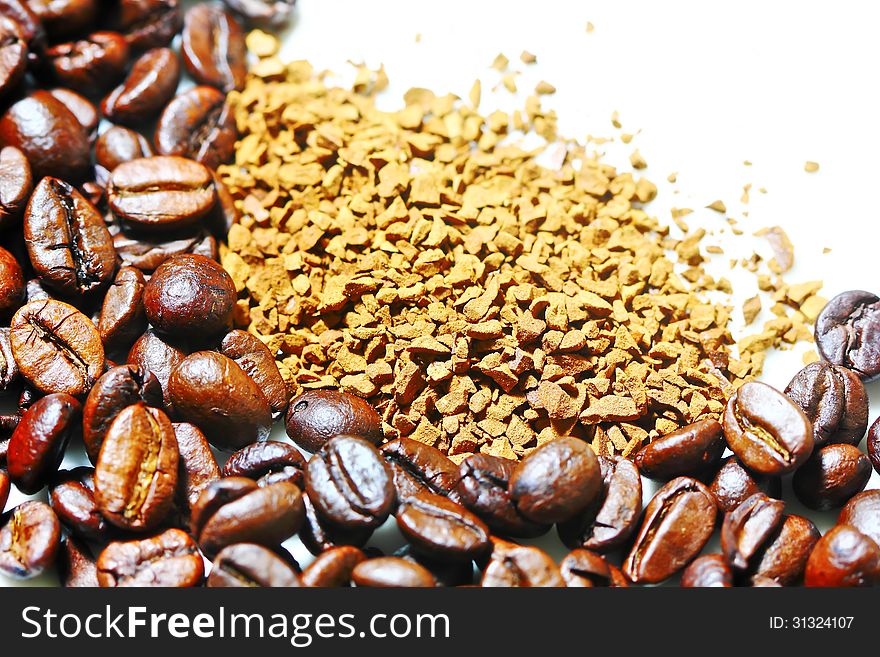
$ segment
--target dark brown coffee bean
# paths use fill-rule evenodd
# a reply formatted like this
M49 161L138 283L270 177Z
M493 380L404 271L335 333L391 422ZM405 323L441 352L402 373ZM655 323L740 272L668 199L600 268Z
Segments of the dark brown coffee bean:
M816 450L808 461L798 469L792 480L794 492L800 501L809 508L819 510L826 510L842 507L851 497L865 488L872 473L871 464L867 456L856 447L849 444L829 444Z
M367 558L360 549L348 545L331 548L317 556L314 560L302 573L301 581L304 586L311 587L347 587L351 586L352 573L355 567Z
M423 554L437 559L458 561L472 559L487 551L490 545L488 528L479 518L460 505L442 496L429 493L420 493L402 501L397 513L397 525L407 541Z
M175 256L164 263L157 269L145 287L143 300L147 318L156 330L176 337L190 339L200 338L204 341L229 329L236 300L236 289L231 277L217 262L203 256L188 254Z
M72 536L68 536L61 544L57 558L59 577L62 586L66 588L75 588L98 587L97 570L95 559L88 546Z
M19 25L13 18L0 14L0 97L8 95L14 90L22 79L27 65L28 53L27 42L23 31Z
M651 442L638 452L634 460L641 473L651 479L664 481L680 476L697 474L718 463L726 447L722 426L715 419L706 419L683 427Z
M721 530L721 547L726 560L734 569L745 570L753 556L759 551L782 523L785 505L782 501L772 499L759 493L750 497L733 510L725 515Z
M534 523L521 515L512 501L508 491L509 481L517 462L484 454L474 454L465 459L460 466L460 479L455 489L461 503L482 519L493 532L514 537L532 537L541 535L549 530L549 525Z
M155 528L164 520L172 504L177 484L179 452L174 431L170 421L162 411L139 402L128 407L118 414L110 426L103 441L95 469L96 498L102 513L109 522L122 529L145 531Z
M305 477L306 461L300 452L294 447L288 444L276 441L267 441L247 445L231 455L223 468L223 476L247 477L256 481L261 485L283 480L294 484L301 488L305 488Z
M306 491L317 512L326 522L343 529L374 528L382 524L389 516L395 500L395 495L391 472L374 445L361 438L350 436L334 436L309 460L306 470Z
M709 554L698 557L687 566L682 573L681 580L681 586L686 588L733 587L733 573L722 555L718 554Z
M7 463L10 479L25 494L34 494L44 487L55 474L63 458L65 449L72 436L80 434L82 406L79 401L67 394L55 393L42 398L26 411L11 437L7 455Z
M273 27L279 27L285 25L293 12L296 0L224 0L225 4L236 13L247 19L249 23L260 26Z
M880 418L877 418L869 429L866 442L868 455L875 470L880 474Z
M852 497L842 509L837 520L838 524L845 524L850 525L876 542L880 545L880 490L874 489L861 492Z
M233 225L240 223L240 212L236 206L235 201L227 186L222 181L215 171L212 171L217 197L217 202L213 210L204 220L205 227L219 239L225 240Z
M30 64L36 64L44 54L46 49L46 32L40 19L28 4L27 0L0 0L0 13L14 21L21 32L27 45L27 56Z
M575 549L561 561L559 569L567 587L578 588L606 587L617 586L611 565L600 555L585 549Z
M97 558L98 581L101 587L189 587L198 586L204 578L204 562L193 539L184 532L177 529L168 529L160 534L142 539L110 543Z
M64 392L76 396L82 396L89 390L104 368L104 351L97 330L89 319L72 306L57 300L33 301L19 309L12 319L10 335L13 353L23 377L42 393Z
M606 552L622 546L635 530L642 510L642 492L641 479L637 468L630 460L619 457L599 457L604 484L602 493L580 514L558 525L558 532L562 542L572 549L581 547L600 552Z
M174 506L177 516L176 521L186 528L190 525L192 508L205 488L222 476L220 468L204 434L194 425L187 423L172 423L179 449L178 480Z
M213 87L197 86L186 90L174 97L162 113L157 124L154 138L157 152L163 155L176 155L186 157L204 164L212 169L231 160L237 135L234 113L227 101L226 95Z
M803 575L809 555L820 537L820 533L814 524L806 518L789 514L774 534L756 556L757 563L754 568L753 578L768 578L783 586L793 584L799 581Z
M214 207L215 195L211 173L205 166L194 161L172 156L156 156L134 160L118 165L111 174L107 189L108 203L114 214L138 228L146 230L171 230L190 226L206 215Z
M111 21L115 30L121 32L132 49L141 51L168 45L182 27L182 17L177 0L121 0Z
M729 400L724 413L723 423L725 437L731 449L749 469L762 474L777 476L793 472L809 458L813 448L813 432L811 423L800 409L786 396L768 385L754 381L743 384Z
M125 265L119 269L113 282L107 290L101 309L97 325L98 330L105 347L109 350L128 349L138 337L142 335L148 326L143 303L143 295L146 282L141 270Z
M363 528L348 530L331 525L318 516L312 503L307 496L303 496L305 519L298 536L308 551L315 555L319 555L326 551L337 547L348 546L361 548L369 541L373 533L373 528Z
M137 159L150 157L154 154L148 140L139 133L121 126L112 126L98 136L95 145L95 157L97 164L105 168L108 172L112 172L119 164Z
M86 467L80 467L72 470L59 472L50 487L49 496L50 504L61 522L71 533L85 540L98 542L106 538L108 527L98 507L94 492L94 469Z
M28 5L40 19L48 35L54 39L67 37L87 30L94 22L98 11L96 0L28 0Z
M262 488L248 478L228 477L212 482L202 493L192 510L192 531L202 550L209 558L227 546L237 543L250 542L269 547L275 547L297 532L304 520L303 499L299 488L286 482L280 482Z
M781 497L781 480L777 477L772 477L751 473L741 464L735 456L729 456L722 461L722 466L715 475L709 487L716 501L719 511L723 513L731 511L747 498L757 493L761 492L770 497L777 498Z
M325 390L306 391L291 400L286 416L286 426L287 434L297 445L310 452L316 452L328 440L334 436L343 434L361 437L376 445L380 444L383 438L381 418L369 403L361 398L349 393Z
M127 356L127 362L152 373L159 382L166 407L170 408L171 402L168 383L172 372L190 352L188 346L178 341L171 341L157 334L150 328L135 342Z
M221 449L235 450L253 442L265 440L271 427L271 411L265 397L256 385L233 360L214 352L197 352L186 357L173 371L168 382L171 401L179 416L202 430L212 445Z
M381 557L364 561L357 564L352 571L351 578L355 585L359 587L400 588L414 588L435 587L436 583L430 572L419 564L398 557Z
M0 314L8 315L16 310L24 303L25 295L25 286L24 277L20 266L12 254L0 246Z
M115 273L117 260L111 236L101 215L94 206L69 184L56 178L46 177L36 187L25 212L24 231L28 254L35 272L46 286L64 296L77 297L96 292L109 285Z
M245 43L244 33L236 20L230 13L215 5L204 3L190 8L185 14L182 34L181 53L188 72L199 83L216 87L225 92L243 89L247 71L246 62L247 49Z
M301 585L299 577L291 566L270 550L260 545L249 543L239 543L224 548L214 559L207 581L207 587L297 587Z
M880 298L869 292L857 290L842 293L831 299L817 318L815 328L816 341L820 356L834 365L840 365L856 372L863 381L872 381L880 377Z
M281 375L272 353L261 339L250 333L236 329L226 334L220 344L220 352L235 361L241 368L259 387L269 402L273 412L280 413L286 409L290 398L288 387Z
M216 261L219 256L216 239L202 230L190 231L190 236L178 239L164 240L140 237L133 237L120 232L114 236L114 245L123 263L137 268L145 273L150 273L170 258L176 255L190 253L204 256Z
M180 78L180 63L176 54L170 48L156 48L146 52L135 61L126 79L105 97L101 104L102 113L111 121L128 126L137 126L156 116L174 95Z
M560 438L541 446L520 462L509 481L509 492L520 513L535 522L552 523L565 521L584 510L601 493L602 477L598 461L591 447L585 441L575 438Z
M60 543L61 532L59 520L53 510L45 503L34 501L26 501L3 516L3 525L0 531L0 573L16 579L29 579L39 575L54 564Z
M0 229L16 224L21 218L33 188L33 181L30 165L24 153L16 147L6 146L0 150Z
M87 396L83 409L83 439L88 456L93 463L97 462L101 446L112 423L123 410L139 402L158 408L162 408L162 396L161 387L156 377L146 369L139 365L129 364L112 368L100 377Z
M95 95L111 86L122 76L128 63L129 55L128 45L122 35L114 32L95 32L82 39L56 45L47 51L48 63L57 82L65 87L90 95Z
M873 586L880 582L880 547L872 540L850 525L836 525L819 539L812 551L807 562L804 582L807 587L854 587Z
M502 547L496 546L481 579L480 587L565 587L566 584L559 569L551 557L542 550L533 546L521 546L513 544L508 544Z
M0 145L16 147L25 154L30 165L35 181L47 176L57 177L72 182L79 182L87 175L89 164L89 150L88 135L73 113L61 102L47 91L39 90L12 105L0 119Z
M623 572L633 583L656 583L666 579L684 567L701 551L713 532L716 518L716 507L713 496L704 485L692 478L680 477L669 482L659 489L646 508L642 525L637 535L633 546L623 565Z
M425 492L446 496L456 502L462 502L457 488L460 477L460 468L437 448L410 438L404 437L387 442L379 449L391 468L397 499L401 502L412 496ZM291 404L291 409L296 402L296 398Z
M49 90L50 94L65 105L68 109L75 117L85 131L90 142L94 140L100 119L97 107L83 96L69 89L61 87L57 87ZM83 190L92 189L93 182L85 182L82 186Z

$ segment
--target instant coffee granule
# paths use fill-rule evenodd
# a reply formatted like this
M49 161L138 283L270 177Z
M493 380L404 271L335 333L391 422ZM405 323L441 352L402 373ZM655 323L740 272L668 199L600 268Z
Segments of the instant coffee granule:
M709 291L731 292L728 281L714 279L703 270L702 229L673 240L667 227L643 209L657 194L655 184L630 172L618 171L589 154L585 145L556 138L556 114L542 110L538 96L529 97L523 112L480 114L478 84L467 101L421 89L410 89L399 112L379 111L370 96L387 82L383 72L370 76L361 71L355 90L331 87L304 60L284 64L264 34L249 39L265 56L252 68L245 90L230 95L241 136L233 164L218 169L243 215L232 228L221 258L241 294L237 319L276 352L282 373L294 389L339 388L366 398L382 412L387 438L405 435L442 449L458 462L475 451L518 459L543 443L569 434L589 440L597 453L630 455L656 437L705 417L718 417L732 388L760 371L764 350L783 339L779 332L740 346L738 358L731 356L730 307L710 300ZM517 133L537 133L547 141L547 148L527 151L513 143ZM558 156L553 169L538 164L538 156L549 147Z

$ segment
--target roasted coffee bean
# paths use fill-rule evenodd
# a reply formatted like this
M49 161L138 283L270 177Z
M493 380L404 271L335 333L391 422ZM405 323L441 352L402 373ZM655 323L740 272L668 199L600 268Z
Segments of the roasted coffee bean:
M88 135L73 113L60 101L47 91L38 90L12 105L0 119L0 145L16 147L24 153L30 165L34 179L39 180L46 176L54 176L74 183L82 180L87 174L89 166L89 150Z
M143 302L148 320L156 330L179 338L194 339L215 336L229 329L236 300L236 289L231 277L217 262L203 256L189 254L175 256L164 263L157 269L144 288Z
M260 545L249 543L239 543L224 548L214 559L207 581L207 587L297 587L301 585L298 574L282 559L270 550Z
M726 447L722 426L715 419L706 419L683 427L651 442L638 452L634 460L640 472L650 479L665 481L680 476L698 474L719 462Z
M111 236L101 215L94 206L69 184L56 178L46 177L36 187L27 206L24 219L24 235L30 260L35 272L46 286L64 296L77 297L96 292L108 286L115 275L117 259Z
M584 548L601 552L606 552L622 546L635 530L642 510L642 486L638 470L632 462L620 456L612 457L599 457L604 484L602 494L580 514L558 525L558 532L561 540L570 548Z
M21 218L33 188L33 179L30 165L24 153L16 147L7 146L0 149L0 229L16 224Z
M287 434L297 445L310 452L317 452L325 442L334 436L339 434L358 436L378 445L383 438L381 417L370 404L361 398L345 392L325 390L315 390L302 393L291 401L286 414L286 426Z
M0 97L9 95L23 78L27 64L28 52L26 39L23 31L19 25L13 18L0 14Z
M431 493L423 492L401 501L396 517L398 527L408 542L425 555L442 560L471 560L489 549L489 530L481 520L462 506L442 496Z
M28 280L25 286L25 290L26 302L43 300L56 298L42 285L39 279L33 278L35 279Z
M374 530L370 528L363 528L348 530L331 525L320 518L308 496L303 496L305 519L298 536L308 551L315 555L319 555L328 550L341 546L362 547L370 540Z
M178 516L177 520L185 527L189 527L192 507L197 501L202 492L208 485L222 476L220 468L204 434L194 425L187 423L172 423L179 450L178 481L175 499L175 510Z
M162 394L161 387L156 377L144 367L132 364L112 368L100 377L87 396L83 409L83 439L88 456L93 463L97 462L101 446L112 423L123 410L139 402L158 408L162 408Z
M217 202L213 210L204 220L204 225L210 232L221 240L225 240L233 225L240 223L240 214L235 201L227 186L222 181L215 171L212 171L217 198Z
M100 105L103 113L110 121L128 126L137 126L156 116L174 95L180 78L180 63L176 54L170 48L156 48L146 52L134 62L128 75L123 82L107 95Z
M831 299L816 319L815 336L818 349L822 358L835 365L840 365L852 370L864 381L871 381L880 377L880 298L869 292L857 290L842 293Z
M113 84L122 76L128 63L129 55L129 47L122 35L114 32L95 32L82 39L53 46L47 52L48 63L57 82L65 87L90 95L95 95Z
M189 253L202 255L216 261L219 256L216 238L200 230L190 231L190 236L178 239L164 240L140 237L136 238L121 232L114 236L114 243L117 252L123 263L137 268L146 273L152 272L167 260L176 255Z
M221 353L235 361L241 368L258 386L269 402L273 412L280 413L286 409L290 398L288 387L281 375L272 353L262 340L250 333L236 329L226 334L222 340L219 349Z
M716 516L716 507L713 496L704 485L692 478L680 477L669 482L659 489L646 508L642 525L637 535L633 546L623 565L623 572L633 583L656 583L666 579L684 567L699 553L713 532Z
M12 319L10 338L14 357L25 380L42 393L63 392L76 396L84 395L91 387L104 368L104 351L97 330L89 319L72 306L59 301L46 300L31 302L19 309Z
M0 573L18 579L29 579L39 575L54 563L60 543L61 533L60 523L55 513L47 504L36 501L26 501L4 515L2 529L0 529Z
M11 437L7 455L7 465L11 481L24 493L33 494L43 488L56 473L64 455L64 451L70 439L81 432L82 405L72 396L62 393L55 393L42 398L26 411Z
M278 27L287 23L293 11L296 0L224 0L225 4L235 12L243 16L252 24L270 27Z
M870 459L855 446L848 444L829 444L816 450L808 461L798 469L792 480L793 490L800 501L810 509L827 510L841 507L854 495L864 489L870 479L872 471Z
M448 561L428 557L414 549L411 545L406 545L394 552L392 556L404 559L411 562L416 563L428 570L432 575L437 586L448 587L471 586L474 581L474 565L472 561Z
M733 587L733 573L722 555L718 554L706 554L698 557L687 566L682 573L680 585L686 588Z
M601 493L602 477L598 461L591 447L585 441L575 438L560 438L541 446L520 462L510 479L509 490L511 498L521 514L535 522L542 523L552 523L565 521L581 512Z
M7 395L17 391L20 380L20 374L12 352L10 333L9 327L0 327L0 395ZM5 430L6 426L0 421L0 426ZM12 426L10 430L15 429Z
M148 140L139 133L121 126L112 126L99 135L95 143L95 155L96 163L111 172L120 164L137 159L150 157L154 154Z
M715 475L709 486L720 512L725 513L731 511L747 498L757 493L761 492L770 497L777 498L781 497L781 480L777 477L772 477L751 473L740 463L736 456L729 456L722 461L721 467Z
M871 425L867 437L867 449L868 455L875 470L880 474L880 417Z
M243 30L232 15L218 6L205 3L190 8L185 14L182 34L181 53L188 72L199 83L216 87L225 92L243 89L247 71L246 62L247 51Z
M756 556L757 563L753 570L753 579L760 578L770 579L783 586L793 584L799 581L803 575L809 555L820 537L820 533L814 524L806 518L795 515L788 515L774 534Z
M183 531L176 529L169 529L159 534L143 539L110 543L97 558L98 581L101 587L191 587L200 585L204 577L204 562L193 539Z
M849 443L857 446L864 434L868 424L868 400L864 386L856 374L846 368L820 361L808 365L798 372L785 389L785 393L803 410L813 427L814 443L816 447L831 443Z
M748 566L750 561L782 523L785 505L782 501L769 498L765 495L759 493L750 497L733 510L725 515L721 530L721 547L726 560L734 569L745 570Z
M204 166L194 161L172 156L157 156L149 158L137 159L118 165L111 174L107 189L108 203L114 214L138 228L146 230L172 230L192 225L207 214L215 204L215 194L211 172Z
M872 540L850 525L836 525L818 540L810 555L806 566L804 582L806 586L817 587L859 587L876 585L880 580L880 547Z
M141 51L168 45L182 27L182 17L177 0L120 0L114 16L111 22L115 30L121 32L132 49Z
M585 549L575 549L562 560L559 567L560 573L567 586L575 588L596 587L628 586L621 572L606 561L602 556Z
M97 570L95 559L88 546L72 536L67 536L61 545L57 557L57 563L61 585L66 588L75 588L98 587Z
M396 588L414 588L435 587L436 583L430 572L422 566L414 562L395 557L381 557L363 561L357 564L352 571L351 578L355 585L361 587Z
M54 39L62 38L79 33L89 28L95 21L98 9L96 0L28 0L28 5L40 19L48 35Z
M429 492L445 496L457 502L461 502L457 488L460 477L460 468L437 448L410 438L404 437L387 442L379 448L391 468L397 497L399 502L421 492Z
M210 558L225 547L237 543L250 542L274 548L297 532L304 520L303 499L299 488L286 482L281 482L260 488L253 480L240 477L228 477L213 482L205 488L192 510L192 532L204 553Z
M143 273L134 267L126 266L120 268L105 295L98 320L97 328L105 347L109 350L127 349L147 329L147 321L143 303L143 295L146 282Z
M723 418L724 434L730 448L750 470L763 474L777 476L793 472L809 458L813 448L813 431L810 422L801 410L786 396L768 385L754 381L743 384L728 401Z
M352 573L355 567L367 558L360 549L349 545L331 548L317 556L302 573L301 581L304 586L311 587L347 587L351 586Z
M838 524L845 524L850 525L873 540L880 545L880 490L874 489L861 492L852 497L842 509L838 518Z
M138 366L154 375L159 382L166 408L170 408L171 403L168 383L172 372L183 360L189 354L189 347L179 341L171 341L149 329L135 342L127 356L127 362Z
M12 254L0 246L0 314L8 315L16 310L24 303L25 295L25 286L24 277L20 266Z
M223 467L223 476L247 477L256 481L261 485L278 481L286 481L305 489L305 479L306 461L300 452L293 446L277 441L267 441L247 445L231 455Z
M85 540L99 542L107 536L108 526L97 505L94 490L94 469L86 467L79 467L72 470L58 472L50 487L49 496L50 504L61 522L71 533Z
M210 86L197 86L186 90L174 97L163 111L157 124L154 138L157 152L163 155L176 155L186 157L202 163L212 169L231 160L237 135L234 113L224 93Z
M179 451L174 430L167 416L160 410L139 402L128 407L118 414L107 431L101 447L95 470L96 499L103 515L114 525L122 529L145 531L155 528L164 520L172 504L177 484Z
M271 411L265 397L256 385L234 361L218 353L204 351L192 354L183 359L170 376L168 386L171 401L175 410L181 418L199 427L214 446L221 449L233 450L254 442L265 440L271 427Z
M0 13L14 21L22 34L27 45L27 56L30 64L34 64L44 55L46 48L46 32L40 19L29 5L27 0L0 0Z
M515 537L534 537L546 533L550 525L534 523L521 515L511 500L508 490L508 483L516 465L515 461L484 454L475 454L466 458L460 465L460 479L455 488L460 502L482 519L494 533Z
M5 508L5 505L8 499L10 488L10 483L8 475L4 471L0 470L0 511Z
M69 89L61 87L57 87L49 90L50 94L65 105L76 118L85 131L90 142L94 140L100 119L97 107L93 103L83 96ZM94 183L86 181L81 187L85 190Z
M308 462L306 469L306 491L318 514L326 522L343 529L374 528L382 524L389 516L395 500L395 493L390 470L374 445L362 438L341 435L331 438Z
M533 546L521 546L513 544L508 544L502 547L496 546L482 576L480 586L485 587L565 587L566 584L559 569L553 559L542 550Z

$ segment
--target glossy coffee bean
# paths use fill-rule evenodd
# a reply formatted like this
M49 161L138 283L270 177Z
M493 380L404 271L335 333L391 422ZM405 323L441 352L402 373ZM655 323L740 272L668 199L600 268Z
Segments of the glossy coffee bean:
M845 524L850 525L876 542L880 545L880 490L874 489L861 492L852 497L843 508L838 517L838 524Z
M864 386L856 374L846 368L820 361L808 365L798 372L785 389L785 393L803 410L813 427L814 443L817 447L830 443L846 443L857 445L864 434L868 424L868 400Z
M39 18L49 36L54 39L66 37L79 33L89 28L94 22L98 11L97 0L28 0L28 5Z
M688 425L655 440L639 451L634 460L641 473L651 479L664 481L680 476L697 474L719 462L726 447L721 424L713 419L707 419Z
M72 470L60 471L50 486L49 497L50 504L64 527L71 533L84 540L100 542L107 536L108 526L98 507L94 492L94 469L86 467L79 467Z
M851 497L865 488L872 473L871 463L867 456L856 447L849 444L829 444L816 450L808 461L798 469L792 480L794 492L800 501L810 509L826 510L842 507Z
M33 178L30 165L25 154L18 148L11 146L7 146L0 149L0 229L16 224L21 218L33 188Z
M852 370L864 381L872 381L880 377L880 298L870 292L855 290L842 293L831 299L817 318L815 326L815 337L820 356L831 364L840 365Z
M7 454L7 466L11 481L24 493L33 494L42 489L56 473L64 455L64 451L70 439L80 434L81 429L82 405L72 396L61 392L43 397L26 411L11 437Z
M406 540L416 549L426 555L437 559L459 561L472 559L489 550L489 530L481 520L462 506L442 496L429 493L420 493L402 501L397 512L397 525Z
M287 23L294 9L296 0L224 0L225 4L236 13L242 16L251 24L268 27L279 27Z
M170 48L158 48L147 51L134 62L128 75L124 81L106 96L101 105L102 112L110 121L127 126L137 126L157 115L174 95L180 78L180 63L176 54Z
M150 157L154 154L148 140L139 133L122 126L112 126L99 135L95 143L95 155L96 163L111 172L120 164L137 159Z
M119 269L112 283L107 290L100 311L97 327L106 349L110 350L127 349L143 334L147 327L147 321L143 303L143 297L146 281L141 271L133 267L125 266Z
M438 587L452 587L471 586L474 582L474 563L470 561L449 561L429 557L407 544L394 552L392 556L402 558L408 561L419 564L431 573Z
M209 558L227 546L237 543L250 542L274 548L297 532L304 520L304 508L300 489L284 481L261 488L250 479L238 477L228 477L213 482L205 488L192 510L192 531L202 550Z
M184 532L177 529L170 529L148 538L110 543L97 558L98 581L101 587L189 587L198 586L204 578L204 562L193 539Z
M66 588L83 588L98 587L96 560L89 547L84 543L72 536L68 536L61 545L57 557L57 563L61 585Z
M656 583L666 579L684 567L699 553L710 537L715 526L716 508L713 496L705 486L692 478L680 477L669 482L658 491L646 507L643 520L632 547L623 565L623 572L633 583Z
M97 127L100 121L100 116L97 107L83 95L69 89L62 87L57 87L49 90L50 94L65 105L75 117L85 131L90 142L93 141L96 134ZM94 183L88 182L82 184L83 194Z
M801 410L786 396L768 385L758 382L749 382L742 385L728 401L723 418L724 434L730 448L750 470L766 475L777 476L793 472L809 458L813 448L813 431L810 422Z
M722 555L717 554L700 555L686 567L682 573L681 580L681 586L685 588L733 587L733 573Z
M448 497L457 503L462 501L457 489L460 478L460 468L437 448L413 439L403 437L383 444L380 450L391 468L397 498L399 502L422 492L428 492Z
M214 170L213 175L217 198L217 202L213 210L204 220L205 227L213 235L222 240L226 238L232 226L240 222L241 214L231 193L228 188Z
M25 295L25 286L24 277L20 266L12 254L0 246L0 313L7 316L16 310L24 303Z
M168 260L157 269L145 287L143 301L148 320L156 330L178 338L192 339L218 335L230 327L236 299L236 289L231 277L218 263L201 255L179 255Z
M262 340L250 333L236 329L226 334L221 341L219 351L236 362L241 368L258 386L269 402L274 414L286 410L290 396L288 388L279 370L272 353Z
M305 479L306 461L300 452L291 445L277 441L267 441L247 445L232 454L226 462L222 472L223 476L247 477L256 481L261 485L283 480L296 485L302 489L305 489Z
M88 135L73 113L60 101L47 91L37 90L9 107L0 119L0 145L16 147L26 155L35 181L47 176L57 177L70 182L78 182L86 176L89 168L89 150Z
M27 45L28 64L35 64L44 55L46 48L46 33L41 21L26 0L0 0L0 13L14 21L22 34Z
M179 417L199 427L205 434L211 444L221 449L235 450L253 442L265 440L271 427L271 411L265 397L256 385L235 362L218 353L205 351L192 354L183 359L170 375L168 386L171 401Z
M0 14L0 97L10 95L22 79L27 66L28 52L27 41L24 33L20 26L13 18Z
M60 543L61 533L60 523L55 513L47 504L36 501L28 501L21 504L3 516L3 525L0 529L0 573L16 579L28 579L38 576L54 563Z
M339 434L358 436L378 445L383 437L380 417L370 404L361 398L345 392L321 390L303 392L291 401L286 414L286 426L287 434L297 445L310 452L316 452L329 439Z
M561 438L541 446L520 462L510 479L509 486L510 496L521 514L535 522L544 523L563 522L584 510L601 493L602 477L598 461L591 447L585 442L576 438Z
M744 570L749 566L749 562L783 522L785 505L783 501L772 499L760 493L747 499L731 512L725 514L721 530L721 547L726 561L735 569Z
M397 557L381 557L360 562L353 568L351 578L355 585L359 587L392 588L421 588L437 586L430 572L419 564Z
M189 353L189 346L179 341L172 341L156 333L153 329L148 329L142 336L135 341L127 356L127 362L152 373L159 382L166 407L170 408L171 403L168 383L172 372L184 359Z
M298 575L286 562L270 550L260 545L249 543L239 543L224 548L214 559L207 581L207 587L297 587L301 585Z
M547 553L537 547L508 544L502 547L496 546L482 576L480 587L565 587L566 583L557 565Z
M234 113L227 101L226 95L213 87L197 86L186 90L174 97L163 111L158 121L154 137L156 149L159 154L187 157L213 169L231 160L237 135Z
M777 477L770 477L749 472L735 456L729 456L723 460L721 466L709 486L720 512L725 513L731 511L747 498L757 493L761 492L770 497L777 498L781 497L781 480Z
M168 240L158 236L149 238L141 236L137 237L120 233L114 236L114 244L118 254L125 265L129 265L138 269L145 273L151 273L168 259L176 255L191 253L204 256L216 261L219 256L216 238L199 229L187 231L187 236Z
M111 174L107 189L108 203L114 214L138 229L167 231L190 226L206 215L215 204L215 193L211 173L207 168L197 162L178 157L166 156L156 156L134 160L118 165Z
M876 471L880 474L880 418L878 418L869 429L866 442L868 455L874 469Z
M578 548L572 551L560 562L559 569L566 586L572 588L588 588L599 587L628 586L621 572L610 564L600 555L585 549Z
M91 387L104 368L104 351L97 330L89 319L72 306L59 301L47 300L30 302L17 311L12 320L10 338L14 356L24 379L42 393L63 392L76 396L83 396Z
M349 587L351 584L353 569L367 558L360 549L348 545L331 548L317 556L305 569L301 576L301 581L304 586L311 587L323 587L328 588Z
M756 563L753 569L753 578L768 578L783 586L798 583L802 577L809 556L820 537L820 533L814 524L806 518L795 515L787 515L781 525L760 550L755 559Z
M819 539L812 551L806 565L804 582L806 586L817 587L855 587L872 586L880 582L880 547L872 540L850 525L836 525Z
M561 540L570 548L584 548L601 552L606 552L622 546L632 534L637 526L642 509L642 485L638 470L634 463L622 457L607 457L601 456L599 460L603 477L603 492L582 513L558 525L558 532Z
M172 423L178 445L179 455L177 492L175 498L175 507L181 523L188 527L191 519L191 510L204 489L222 476L221 470L205 436L197 427L188 423Z
M94 95L112 85L123 75L129 59L129 48L123 36L114 32L95 32L82 39L56 45L49 49L46 54L55 80L63 86L90 95Z
M182 34L181 53L188 72L199 83L212 86L226 92L243 88L247 71L246 60L247 51L243 30L232 15L218 6L205 3L190 8L185 14Z
M348 530L331 525L319 517L312 503L307 496L303 496L305 518L298 535L306 549L314 555L318 555L337 547L355 547L362 548L370 539L374 530L370 528L363 528Z
M169 45L182 26L182 16L177 0L120 0L111 21L113 28L124 35L131 49L140 51Z
M111 236L101 215L94 206L69 184L56 178L46 177L36 187L27 206L24 219L24 233L29 257L34 270L44 285L65 297L78 297L99 291L109 285L115 274L117 259Z

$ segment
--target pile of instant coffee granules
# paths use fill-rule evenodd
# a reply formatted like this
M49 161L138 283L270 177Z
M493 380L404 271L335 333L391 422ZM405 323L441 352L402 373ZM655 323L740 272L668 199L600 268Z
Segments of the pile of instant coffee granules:
M367 399L383 413L386 437L408 436L445 451L458 462L475 451L515 459L561 435L588 439L597 453L631 455L649 441L702 418L718 418L733 387L761 371L764 350L780 342L809 338L810 331L784 317L754 338L741 343L737 360L731 358L730 307L709 300L708 291L731 292L728 281L704 273L699 230L682 239L670 239L669 228L643 209L657 195L655 184L632 173L618 171L594 158L581 143L557 140L554 113L543 111L537 96L530 97L523 112L479 114L479 86L467 102L416 88L406 94L404 108L392 113L377 109L370 94L387 81L381 71L373 79L362 70L353 91L327 86L307 62L281 63L274 37L257 31L249 36L250 48L262 56L243 91L232 96L241 137L233 164L218 170L242 212L242 222L232 227L222 262L248 300L239 302L239 319L278 353L278 365L294 389L339 388ZM539 165L537 151L522 150L508 136L532 131L565 152L557 170Z

